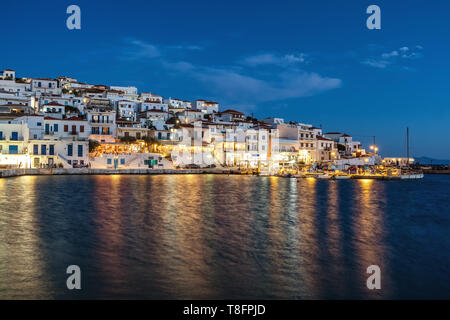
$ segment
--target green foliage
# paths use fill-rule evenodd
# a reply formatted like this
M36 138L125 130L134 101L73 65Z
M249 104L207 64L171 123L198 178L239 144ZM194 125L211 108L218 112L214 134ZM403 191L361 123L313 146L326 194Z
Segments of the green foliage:
M79 113L79 109L75 107L71 106L65 106L65 112L68 113Z
M99 145L100 147L100 143L98 141L94 140L89 140L89 152L91 152L95 151L95 150Z
M120 140L121 142L130 143L136 142L137 139L135 137L131 136L122 136L124 137L120 137Z

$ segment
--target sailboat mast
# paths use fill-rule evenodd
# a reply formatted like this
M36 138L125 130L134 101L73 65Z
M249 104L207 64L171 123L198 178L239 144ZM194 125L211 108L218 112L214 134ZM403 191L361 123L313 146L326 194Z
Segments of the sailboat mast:
M409 166L409 157L410 159L409 150L410 152L409 147L409 127L405 128L408 130L406 130L407 142L406 140L407 144L407 166Z

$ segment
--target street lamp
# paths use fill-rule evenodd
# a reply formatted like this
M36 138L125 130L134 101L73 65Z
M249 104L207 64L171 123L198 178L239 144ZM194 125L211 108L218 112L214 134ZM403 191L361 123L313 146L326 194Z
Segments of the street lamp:
M375 155L379 149L378 148L376 145L372 145L371 144L370 149L374 151Z

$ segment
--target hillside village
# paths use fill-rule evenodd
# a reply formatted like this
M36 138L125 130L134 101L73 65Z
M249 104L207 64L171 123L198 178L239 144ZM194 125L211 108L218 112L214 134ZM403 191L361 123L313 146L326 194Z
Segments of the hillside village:
M275 172L303 167L332 167L344 169L350 166L374 165L382 161L375 146L368 152L348 134L339 132L328 132L317 126L275 118L256 119L238 110L222 108L218 102L202 99L191 101L162 96L149 92L139 92L136 87L113 86L83 83L71 77L45 78L17 77L15 70L5 69L0 74L0 168L78 168L82 167L123 169L156 168L234 168ZM391 163L400 159L384 159Z

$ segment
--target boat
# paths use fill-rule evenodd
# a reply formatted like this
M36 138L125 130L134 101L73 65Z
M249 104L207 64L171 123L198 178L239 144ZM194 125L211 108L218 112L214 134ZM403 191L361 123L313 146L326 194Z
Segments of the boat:
M327 174L319 174L321 175L317 175L316 178L319 179L331 179L332 177L331 175Z
M346 180L351 179L351 176L349 175L335 175L334 174L333 179L340 180Z
M409 158L410 160L409 141L409 129L407 126L406 130L406 134L407 154L407 163L408 169L404 172L400 172L400 179L405 180L416 179L420 179L424 178L424 176L423 171L418 171L411 168L410 165Z
M420 179L424 178L424 174L422 173L416 173L414 174L404 174L400 175L400 178L403 179Z

